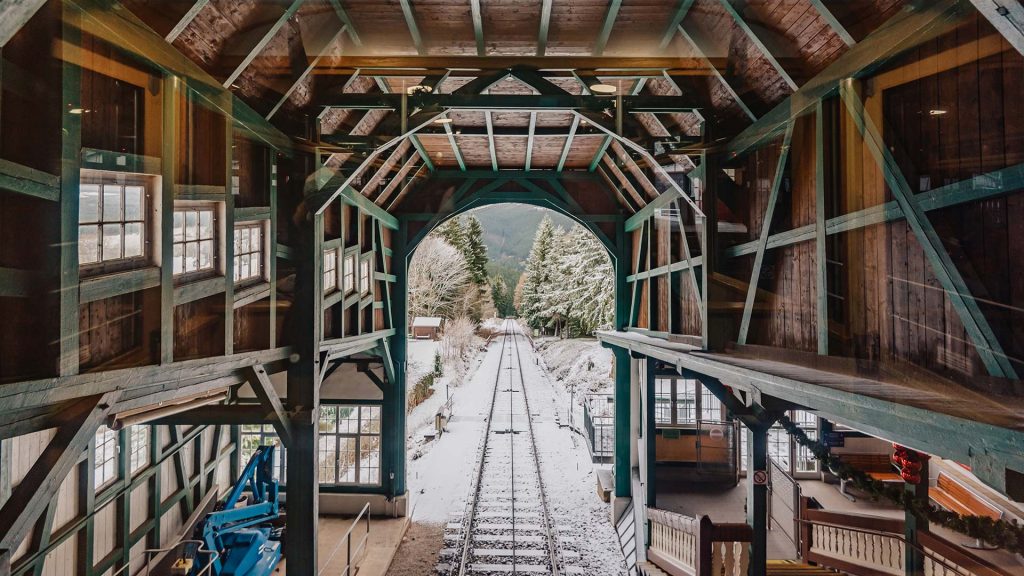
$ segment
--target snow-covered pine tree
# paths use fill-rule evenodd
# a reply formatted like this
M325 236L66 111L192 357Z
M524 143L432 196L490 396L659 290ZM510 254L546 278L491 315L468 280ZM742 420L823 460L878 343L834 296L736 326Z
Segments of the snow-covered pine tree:
M541 222L536 233L533 245L525 265L524 278L520 296L519 314L525 318L531 327L540 328L543 324L545 319L540 316L542 305L541 301L543 292L546 288L549 281L551 259L555 238L555 229L549 217L545 217Z
M441 238L448 244L456 249L465 256L466 250L466 238L465 231L462 225L461 218L455 217L449 219L436 228L432 233L437 235Z
M483 231L480 221L472 215L467 218L463 229L464 243L463 253L465 257L474 283L480 286L485 286L488 277L486 267L488 260L487 249L483 239Z

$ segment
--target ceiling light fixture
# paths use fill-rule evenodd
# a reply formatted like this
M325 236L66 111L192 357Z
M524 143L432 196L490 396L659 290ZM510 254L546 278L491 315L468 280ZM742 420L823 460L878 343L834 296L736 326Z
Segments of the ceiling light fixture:
M450 118L446 117L441 117L443 118L438 118L433 121L433 123L438 124L449 124L453 122L454 121Z
M424 93L428 94L433 92L433 87L425 85L415 85L407 88L406 93L411 96L419 93Z
M933 109L928 112L932 116L939 116L944 115L948 113L948 111L944 109Z
M590 91L596 94L601 94L606 95L615 94L617 90L617 87L613 85L600 83L596 83L589 86Z

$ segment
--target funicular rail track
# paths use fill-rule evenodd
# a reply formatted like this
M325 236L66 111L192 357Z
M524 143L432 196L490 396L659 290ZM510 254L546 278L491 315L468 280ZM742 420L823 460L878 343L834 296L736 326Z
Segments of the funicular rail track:
M549 512L518 345L517 325L509 319L504 326L500 356L491 404L477 464L471 498L461 522L457 547L448 549L448 562L441 565L443 574L451 575L548 574L552 576L566 574L560 558L558 534Z

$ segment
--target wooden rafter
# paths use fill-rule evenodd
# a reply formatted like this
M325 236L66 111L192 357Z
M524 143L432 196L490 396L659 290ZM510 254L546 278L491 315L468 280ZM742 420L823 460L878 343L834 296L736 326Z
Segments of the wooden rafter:
M411 141L405 140L393 149L391 153L376 172L371 177L364 186L360 192L363 196L370 197L380 184L383 179L393 170L402 159L411 146Z
M574 116L570 130L565 142L556 168L558 172L562 172L572 146L573 141L580 122L580 116Z
M321 31L314 42L314 47L313 51L316 55L309 63L303 71L294 80L275 105L266 116L268 120L274 116L281 107L285 104L295 91L302 83L317 67L329 48L337 43L340 37L345 33L347 26L343 23L336 29L329 29Z
M340 20L345 24L348 35L352 41L357 46L361 46L362 42L354 25L341 4L340 0L329 0L329 1Z
M471 0L471 9L474 33L477 49L477 56L486 56L486 48L484 39L482 15L480 0Z
M459 165L461 170L466 170L466 165L460 148L457 142L454 134L451 128L451 123L445 123L443 125L445 133L457 162ZM493 139L493 130L491 136Z
M658 197L660 193L657 188L643 172L637 163L627 152L619 142L612 142L612 150L640 186L647 194L650 200Z
M422 175L425 165L421 165L410 179L402 188L399 193L391 203L387 205L387 210L391 210L400 203L411 190L416 182Z
M384 205L393 192L403 183L411 170L419 165L419 157L413 154L400 169L396 175L381 192L374 202L378 205ZM426 166L420 165L420 169Z
M667 48L682 22L685 18L693 4L695 0L679 0L677 7L672 16L659 44L659 49L663 50Z
M595 43L593 54L600 57L603 53L621 7L622 0L609 0L608 7L604 17L601 29Z
M540 20L538 36L536 56L541 57L545 56L548 39L550 24L553 0L542 0Z
M714 61L707 57L707 49L708 43L702 33L696 29L689 31L682 24L677 28L680 34L701 56L707 68L730 95L734 101L747 116L751 121L756 121L757 117L721 72Z
M971 0L975 7L1006 39L1018 52L1024 55L1024 6L1015 0Z
M491 162L493 170L498 170L498 164L494 137L493 132L493 124L491 110L485 110L485 121L487 129L488 139L488 145Z
M763 33L756 30L747 20L744 14L746 7L746 0L719 0L725 10L733 19L740 28L791 89L795 91L800 88L788 72L782 65L776 54L778 50L769 45L769 40Z
M808 0L819 14L829 25L835 34L841 38L848 47L853 47L856 43L854 38L838 19L830 8L825 4L825 0Z
M422 55L425 51L421 35L415 18L415 14L411 4L410 0L400 0L402 11L408 30L418 53Z
M627 191L637 207L642 208L646 203L643 198L607 152L602 157L603 162L609 171L622 188Z
M294 0L289 6L270 27L255 45L250 49L242 60L228 76L224 81L222 85L226 88L231 86L274 37L283 25L294 16L305 1L306 0Z
M172 43L191 23L200 12L208 5L210 0L196 0L194 3L165 37L167 42Z
M537 114L536 112L530 112L530 120L528 130L527 150L525 156L525 170L529 171L531 169L533 150L534 146Z

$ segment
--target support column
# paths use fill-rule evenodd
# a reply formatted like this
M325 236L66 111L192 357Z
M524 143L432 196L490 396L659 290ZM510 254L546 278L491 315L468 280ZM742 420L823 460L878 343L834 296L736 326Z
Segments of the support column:
M407 313L407 274L410 255L407 251L408 223L401 219L399 229L392 234L392 246L391 273L396 277L392 287L391 317L395 334L390 339L389 348L392 371L387 392L384 396L385 410L382 442L387 456L384 463L384 484L389 486L388 493L392 499L403 497L406 493L406 448L405 439L406 417L406 369L408 322Z
M643 399L644 417L644 427L642 434L646 451L644 460L646 465L646 470L641 471L646 487L646 503L648 507L656 507L656 433L655 410L655 369L656 361L648 357L645 362L646 368L644 376L645 387Z
M905 513L905 539L907 543L906 550L904 557L905 571L906 576L924 576L924 557L919 548L918 533L929 530L929 523L927 518L915 514L908 509ZM929 501L929 464L927 455L919 455L919 460L921 465L919 482L915 483L905 483L905 489L908 496L918 502L928 505Z
M771 424L759 423L755 425L747 424L747 508L746 512L747 522L752 528L753 535L750 547L750 576L764 576L766 572L767 550L767 516L768 488L766 484L754 485L754 476L756 471L768 471L767 434Z
M312 576L318 571L317 547L318 495L318 419L320 376L320 344L322 337L322 260L323 214L308 213L301 222L296 222L296 240L294 250L296 265L294 302L290 312L293 334L293 351L287 374L287 395L291 418L291 435L292 443L287 452L286 504L288 520L288 537L286 541L289 573Z
M615 433L614 473L615 489L615 497L626 498L631 496L630 474L631 460L630 438L631 434L631 403L630 384L631 360L629 352L623 348L613 348L615 378L614 399Z

